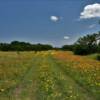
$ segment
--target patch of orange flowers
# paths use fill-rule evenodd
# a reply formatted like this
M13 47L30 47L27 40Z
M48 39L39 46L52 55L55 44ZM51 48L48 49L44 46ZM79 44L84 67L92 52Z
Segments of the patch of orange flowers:
M72 54L74 53L70 52L66 52L58 51L60 52L56 52L54 55L55 58L62 60L66 62L72 63L70 62L74 63L74 67L81 68L82 69L86 69L84 68L88 69L92 69L92 68L96 70L100 70L100 62L86 57L87 56L77 56Z
M95 60L87 57L88 56L79 56L75 55L71 52L67 52L59 51L57 53L56 51L54 55L53 53L54 58L55 58L59 60L64 63L65 61L65 66L66 64L65 69L66 71L66 67L69 66L70 68L69 72L71 73L71 71L75 71L76 75L78 73L80 73L80 76L79 77L81 81L82 77L86 78L85 79L84 81L86 81L88 85L89 83L91 87L92 86L100 88L100 61Z

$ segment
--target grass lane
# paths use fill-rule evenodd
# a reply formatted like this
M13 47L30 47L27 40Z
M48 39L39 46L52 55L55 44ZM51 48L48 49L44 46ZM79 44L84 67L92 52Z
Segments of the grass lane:
M62 66L59 65L59 63L57 63L57 61L53 59L50 55L45 56L42 60L43 61L41 66L40 73L39 71L40 77L39 76L38 81L39 85L37 86L38 88L37 96L38 96L37 100L51 100L49 99L54 100L97 100L92 96L90 96L86 90L77 83L70 77L66 74L65 73L63 69L62 71Z
M57 75L61 77L59 78L58 76L58 84L60 84L59 89L60 87L62 91L63 89L62 94L64 90L65 92L66 93L69 94L67 95L68 97L67 96L68 100L72 99L70 100L96 100L95 97L91 96L93 95L87 91L87 89L80 85L77 81L73 79L74 78L70 76L66 71L67 70L63 68L66 67L62 65L58 62L57 63L57 59L52 59L54 58L50 59L55 62L56 63L54 63L56 67L53 68L53 70L59 72L58 74L60 75ZM67 67L67 65L65 66ZM65 93L65 97L66 95Z
M32 66L27 72L24 77L20 84L17 86L13 93L14 93L13 100L37 100L36 97L37 94L36 93L37 87L36 87L38 75L39 75L38 72L38 71L40 64L41 66L40 61L43 59L40 57L36 54L32 60L31 61L30 66Z
M31 100L32 97L32 99L33 100L33 98L35 98L34 92L35 88L36 73L37 71L36 72L37 61L36 63L37 59L36 60L37 56L37 55L34 54L33 58L31 59L27 62L26 63L27 66L24 67L28 67L27 68L26 72L22 75L17 77L16 78L15 80L19 81L14 85L10 86L9 88L4 91L0 93L0 100Z

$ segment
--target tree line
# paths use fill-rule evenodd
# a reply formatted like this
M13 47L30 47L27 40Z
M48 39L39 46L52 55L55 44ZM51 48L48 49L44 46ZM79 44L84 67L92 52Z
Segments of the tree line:
M0 51L34 51L32 50L37 51L48 50L52 50L53 48L51 45L47 44L31 44L27 42L13 41L10 43L0 43Z
M98 44L97 42L97 38L100 37L100 32L97 33L89 34L85 36L79 38L74 44L70 45L65 45L60 48L55 48L51 45L47 44L32 44L27 42L13 41L10 43L0 43L0 51L38 51L53 50L60 50L73 51L75 55L76 54L81 55L86 55L94 53L100 53L100 41Z
M62 48L60 49L65 50L69 50L74 52L74 54L82 55L86 55L94 53L100 53L100 41L97 43L97 38L99 38L100 39L100 32L97 33L89 34L85 36L79 38L74 44L70 45L66 45L62 46Z

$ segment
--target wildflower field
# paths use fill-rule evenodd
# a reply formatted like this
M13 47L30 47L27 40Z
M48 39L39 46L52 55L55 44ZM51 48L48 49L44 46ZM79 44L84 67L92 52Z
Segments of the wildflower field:
M57 51L46 51L36 52L32 51L34 52L0 52L0 100L100 100L100 61L95 60L90 57L84 56L77 56L72 53L73 52Z

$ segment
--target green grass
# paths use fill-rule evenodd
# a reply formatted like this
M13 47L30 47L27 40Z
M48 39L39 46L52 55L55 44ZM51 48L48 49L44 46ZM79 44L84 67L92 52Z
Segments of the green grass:
M95 59L96 61L96 59L99 54L95 53L97 54L92 54L87 56L88 58Z
M56 51L47 51L43 52L36 52L38 53L32 52L22 52L19 54L18 54L15 52L0 52L0 100L99 100L99 94L95 95L95 93L90 92L95 88L95 90L98 91L96 88L97 87L92 88L89 89L87 83L86 84L87 79L85 73L81 74L80 71L73 68L73 64L70 64L70 62L67 62L63 60L58 59L55 57ZM82 78L83 76L85 81L83 82ZM83 75L81 78L80 75ZM62 55L64 56L63 52Z

